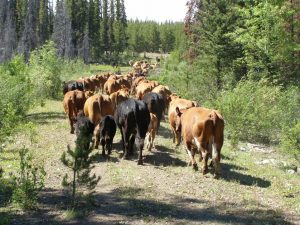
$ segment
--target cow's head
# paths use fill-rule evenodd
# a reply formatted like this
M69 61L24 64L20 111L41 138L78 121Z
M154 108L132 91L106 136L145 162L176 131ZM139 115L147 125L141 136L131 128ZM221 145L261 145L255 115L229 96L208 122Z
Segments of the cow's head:
M180 108L176 107L176 117L175 126L176 124L175 128L176 132L181 132L181 126L182 128L181 124L181 120L182 112L178 109Z

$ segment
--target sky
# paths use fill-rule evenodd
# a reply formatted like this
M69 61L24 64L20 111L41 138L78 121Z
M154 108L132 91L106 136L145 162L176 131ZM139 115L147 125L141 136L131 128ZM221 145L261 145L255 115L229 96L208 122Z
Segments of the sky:
M183 21L187 10L186 4L187 0L124 0L127 20L133 19L146 20L153 20L157 22L174 21L172 22Z

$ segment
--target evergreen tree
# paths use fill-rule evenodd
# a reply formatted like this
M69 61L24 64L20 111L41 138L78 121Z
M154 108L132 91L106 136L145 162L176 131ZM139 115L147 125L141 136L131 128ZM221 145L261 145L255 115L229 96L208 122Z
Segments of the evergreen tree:
M74 209L77 205L77 200L78 198L76 194L78 192L78 188L82 186L87 187L91 192L95 188L101 177L97 177L94 173L91 177L91 170L95 167L91 165L92 161L92 157L91 155L92 148L89 148L89 144L91 140L92 136L79 135L75 143L76 143L75 149L73 151L68 145L68 150L62 154L61 159L62 163L67 167L71 169L73 173L70 181L68 180L68 176L67 174L64 176L62 184L66 187L70 187L72 191L72 206ZM83 127L79 129L81 134L88 134L89 132L87 127Z
M89 63L90 59L90 42L89 31L87 27L85 30L84 37L82 45L82 52L81 54L85 64Z
M114 33L115 17L115 11L114 0L111 0L110 3L110 7L108 23L108 47L110 54L114 52L115 50L115 37Z
M19 40L21 38L22 32L24 29L24 19L26 16L28 4L28 0L16 0L16 25L17 39Z
M52 36L58 50L58 55L67 59L75 57L74 56L74 48L72 40L72 33L71 20L69 15L67 11L66 0L57 0L56 5L56 12L55 16L54 21L53 35Z
M38 39L36 31L37 19L37 15L36 10L38 2L37 0L29 0L28 3L28 7L25 20L24 29L22 32L22 35L19 41L18 48L18 52L24 54L24 58L27 63L29 60L30 55L30 51L36 48L38 43L37 41Z
M45 41L49 39L50 35L50 13L48 10L48 0L40 0L39 4L39 16L37 22L37 30L39 42L39 45L41 45L46 42Z
M103 50L106 52L109 50L109 40L108 31L109 27L108 22L109 22L108 13L108 2L107 0L103 0L102 18L101 26L100 30L101 32L100 36L101 38L101 42Z
M4 62L9 60L12 56L16 48L17 39L16 34L16 29L14 11L14 6L12 1L8 1L6 7L6 16L4 24L2 31L3 36L2 45L0 43L0 48L2 49L3 53L0 57L0 62Z
M116 19L114 25L114 33L115 41L114 50L118 53L120 53L124 51L127 45L126 29L127 25L126 19L126 15L124 15L124 9L123 2L119 1L121 0L116 0Z
M90 0L89 4L88 23L88 32L91 40L90 47L91 58L95 59L99 59L101 53L100 38L100 20L99 7L98 9L99 0L97 4L97 2L93 0Z
M155 23L150 23L148 38L148 44L150 53L151 52L159 52L159 48L161 43L160 38L160 33L158 29L158 25Z
M169 25L165 25L165 26L161 31L160 37L161 39L161 47L163 51L164 52L166 53L172 51L175 43L175 37L174 32L170 27Z

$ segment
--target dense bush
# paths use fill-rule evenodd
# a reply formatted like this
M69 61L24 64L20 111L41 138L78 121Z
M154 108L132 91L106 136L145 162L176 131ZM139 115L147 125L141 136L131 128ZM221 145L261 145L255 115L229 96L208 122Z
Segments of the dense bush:
M300 116L295 113L299 110L299 90L296 88L291 88L286 90L282 90L277 86L270 86L266 85L261 82L243 81L238 84L236 88L231 91L225 92L221 95L213 105L221 111L225 118L226 122L226 132L233 143L235 143L239 140L253 142L274 143L278 143L285 127L293 127Z
M190 65L185 61L181 58L179 52L171 52L170 58L169 56L162 64L161 74L153 78L157 80L161 83L169 86L172 91L175 92L184 98L196 100L199 104L203 105L207 102L213 101L217 96L217 91L216 78L210 74L205 73L201 70L201 66L197 65Z
M291 154L299 161L300 161L300 121L298 121L298 123L294 126L283 130L282 135L280 139L281 147L282 150Z
M12 128L17 125L20 120L25 114L29 108L31 104L30 95L30 86L27 77L27 67L23 60L23 57L17 56L9 62L0 66L0 72L1 76L0 83L0 119L1 117L0 126L0 140L4 137L10 134L13 130Z
M57 57L53 42L47 42L42 48L34 50L31 54L29 65L29 70L28 77L29 77L32 89L32 93L35 99L42 101L47 98L57 98L58 94L61 89L61 84L62 82L60 78L60 73L62 69L63 63L61 59Z

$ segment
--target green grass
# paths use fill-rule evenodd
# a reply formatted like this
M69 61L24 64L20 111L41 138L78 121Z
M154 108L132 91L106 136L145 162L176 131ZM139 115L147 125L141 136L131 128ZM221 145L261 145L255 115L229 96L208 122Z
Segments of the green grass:
M110 73L115 70L114 69L111 65L103 65L95 64L91 64L90 67L90 72L93 74L99 73L110 72ZM125 67L120 67L120 69L122 73L127 72L131 70L131 68L129 65Z

